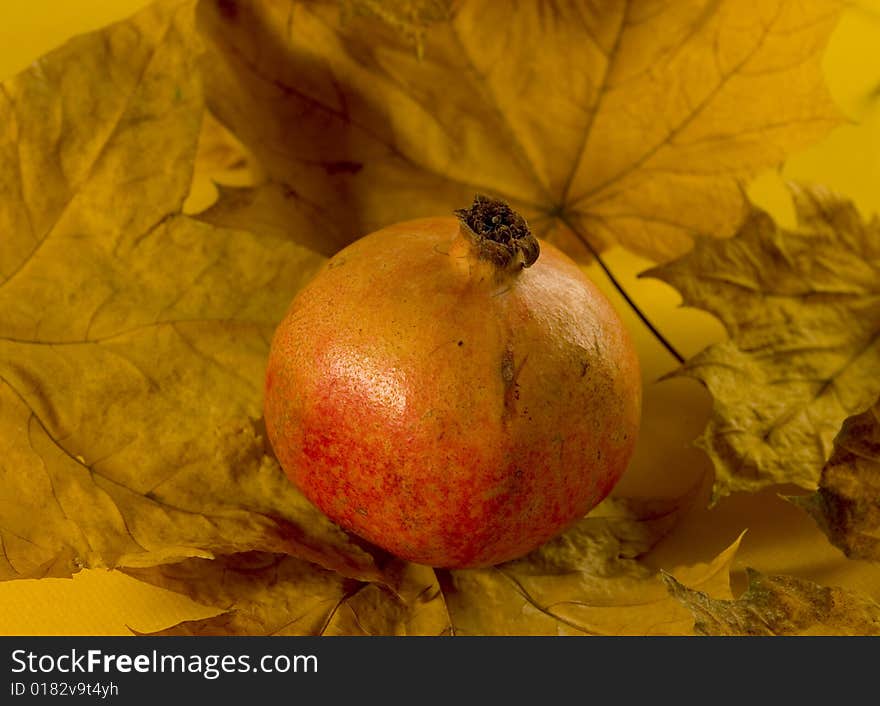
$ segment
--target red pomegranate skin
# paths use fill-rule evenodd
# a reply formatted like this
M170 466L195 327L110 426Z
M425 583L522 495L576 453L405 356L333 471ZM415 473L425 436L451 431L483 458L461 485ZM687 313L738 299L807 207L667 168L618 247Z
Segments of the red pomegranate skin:
M424 219L397 224L362 238L335 255L293 301L272 342L265 383L265 421L270 442L286 474L319 509L344 528L402 558L437 567L462 568L496 564L528 553L586 513L607 495L623 473L634 450L640 420L641 390L639 363L631 340L609 301L568 257L544 241L539 258L530 268L508 272L476 257L456 218Z

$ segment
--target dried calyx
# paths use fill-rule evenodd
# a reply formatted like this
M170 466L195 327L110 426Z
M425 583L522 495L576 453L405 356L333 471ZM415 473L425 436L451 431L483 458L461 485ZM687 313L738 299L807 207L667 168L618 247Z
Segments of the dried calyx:
M463 226L462 230L469 236L479 257L505 269L512 267L526 268L534 264L540 253L539 243L531 233L525 219L504 202L482 195L477 195L469 208L455 211Z

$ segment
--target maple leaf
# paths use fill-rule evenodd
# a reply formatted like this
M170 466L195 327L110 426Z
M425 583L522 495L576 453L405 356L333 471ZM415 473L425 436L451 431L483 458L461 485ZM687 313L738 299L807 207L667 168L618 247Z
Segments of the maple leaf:
M202 123L193 173L210 177L217 173L234 170L248 170L248 156L244 147L210 112L206 111Z
M446 601L456 635L691 635L691 622L665 591L659 575L638 560L664 536L677 519L680 508L672 503L647 503L609 499L559 537L519 560L486 569L450 572L444 581ZM676 568L673 573L683 581L701 587L713 595L730 596L729 568L739 544L738 540L708 564Z
M222 557L212 561L192 559L180 564L125 571L135 577L224 610L213 618L182 623L157 633L165 635L241 634L256 635L281 634L455 635L474 634L689 634L692 624L686 611L668 595L658 575L638 560L677 522L685 498L674 502L607 500L596 511L556 539L522 559L487 569L445 571L395 560L382 569L389 583L358 583L327 572L314 575L316 569L297 559L272 555ZM721 596L730 596L728 572L738 541L709 564L676 569L679 578Z
M713 0L671 3L619 0L598 4L519 3L515 12L498 2L463 1L440 12L439 4L354 2L347 21L340 23L338 5L317 2L202 0L198 15L210 49L203 66L211 109L251 149L269 181L252 196L234 196L240 203L271 202L279 218L296 223L303 243L322 243L326 255L361 235L408 218L448 214L482 191L505 199L528 219L537 236L553 239L577 257L613 241L658 260L687 251L694 233L731 234L744 207L740 182L822 135L840 119L824 88L819 61L841 5L834 0Z
M818 492L805 497L790 497L790 501L806 510L835 545L851 558L880 561L880 400L865 412L848 418L834 441L834 451L822 471Z
M691 610L695 619L694 630L699 635L752 635L880 635L880 605L868 598L842 588L821 586L810 581L788 576L767 576L750 569L748 573L749 582L747 591L735 601L713 599L701 592L684 586L672 576L664 576L670 593Z
M104 31L78 38L1 86L0 109L2 170L0 292L0 578L69 574L84 566L139 565L255 549L292 553L355 576L377 578L373 560L299 494L264 450L260 432L252 420L260 416L263 371L270 335L294 293L324 261L319 255L270 234L219 228L180 215L189 188L203 111L191 3L164 2Z
M222 609L221 613L211 618L183 622L153 634L160 635L402 635L409 634L432 635L445 634L449 629L449 620L433 570L428 567L394 561L384 572L391 584L358 582L287 555L253 552L220 557L214 560L192 559L180 563L141 569L125 569L126 573L142 581L186 595L201 603Z
M126 574L147 583L190 596L194 601L224 609L217 616L197 621L187 621L154 634L163 635L197 635L252 634L275 635L320 634L340 603L361 585L336 573L290 556L257 551L218 557L212 560L195 558L178 563L139 569L123 569Z
M698 443L710 456L716 469L715 499L734 491L755 491L773 484L792 483L814 490L834 437L846 417L867 408L880 392L880 220L864 221L850 202L819 187L789 185L798 221L793 230L775 224L771 217L754 206L735 237L723 240L699 239L693 251L677 260L648 271L645 275L662 279L680 291L685 305L703 308L718 317L729 331L730 340L714 345L687 361L679 374L696 378L706 385L714 399L713 416Z

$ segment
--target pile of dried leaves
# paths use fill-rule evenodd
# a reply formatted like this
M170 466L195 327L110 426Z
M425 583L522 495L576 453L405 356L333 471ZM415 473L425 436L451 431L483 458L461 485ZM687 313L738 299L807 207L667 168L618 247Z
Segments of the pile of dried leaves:
M730 337L687 361L680 372L703 381L715 400L712 419L699 443L715 463L714 497L786 483L816 492L796 499L847 555L880 562L880 225L864 221L851 204L815 186L790 185L799 223L789 231L746 202L741 185L751 176L826 133L840 119L824 88L819 61L841 9L836 1L746 0L662 4L637 0L561 6L537 0L510 8L489 1L302 2L290 0L161 0L130 20L72 41L1 85L0 122L0 578L65 577L84 567L111 567L223 610L217 617L169 627L170 634L711 634L880 633L880 606L857 594L788 577L752 575L748 592L733 602L728 577L737 542L711 562L655 572L639 560L670 530L694 496L671 500L611 499L555 540L521 560L484 570L440 571L399 561L349 536L317 512L285 478L266 446L260 423L262 375L270 337L292 296L329 255L361 234L412 217L450 213L479 191L506 198L536 230L584 262L613 242L662 264L648 274L677 287L686 302L721 318ZM250 187L220 187L217 203L194 215L184 208L194 180L228 169L247 169Z

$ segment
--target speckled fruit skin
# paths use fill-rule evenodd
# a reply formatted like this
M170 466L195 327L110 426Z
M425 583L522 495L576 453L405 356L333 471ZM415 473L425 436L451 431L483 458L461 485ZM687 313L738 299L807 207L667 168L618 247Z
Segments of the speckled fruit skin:
M265 420L270 441L287 475L315 505L341 526L400 557L436 567L462 568L495 564L521 556L561 531L604 499L623 473L634 449L640 419L641 389L639 365L632 342L609 302L568 257L544 241L536 264L512 274L493 272L494 266L473 256L455 218L431 218L396 224L360 239L334 256L292 303L272 342L265 385Z

